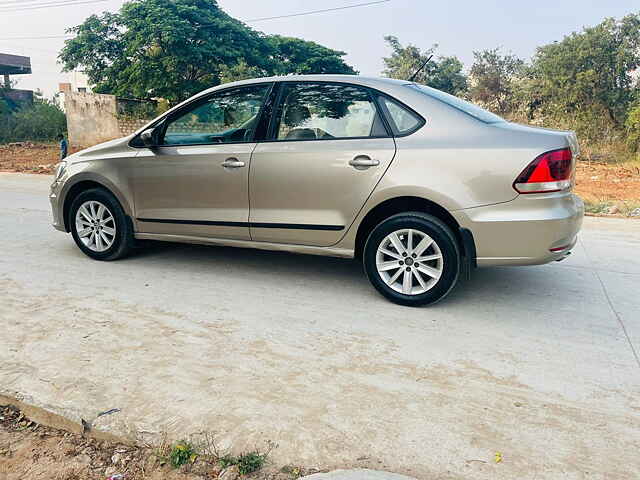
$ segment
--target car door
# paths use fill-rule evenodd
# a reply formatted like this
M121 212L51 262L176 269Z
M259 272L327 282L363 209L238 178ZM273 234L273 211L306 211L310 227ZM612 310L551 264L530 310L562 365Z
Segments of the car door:
M159 127L157 147L143 149L134 162L132 178L135 199L137 231L141 232L218 238L249 239L248 219L249 213L248 176L251 154L255 146L254 136L264 102L273 84L261 83L216 92L171 114Z
M365 87L343 83L307 82L282 82L267 141L258 144L253 152L249 183L251 204L250 215L250 231L252 240L306 245L327 246L337 243L344 234L395 156L395 143L388 131L372 95Z

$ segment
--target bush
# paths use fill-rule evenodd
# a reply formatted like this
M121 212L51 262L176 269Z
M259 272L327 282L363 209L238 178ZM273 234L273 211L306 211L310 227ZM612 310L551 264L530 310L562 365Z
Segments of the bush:
M640 104L637 104L629 110L625 124L626 129L627 141L628 146L634 151L640 151Z
M0 107L0 143L23 141L45 141L54 140L58 134L66 131L66 117L64 113L54 102L46 99L36 98L32 104L24 105L13 111L7 108Z
M226 468L233 465L238 465L238 472L242 475L248 475L261 469L267 460L268 452L264 453L255 452L244 453L237 457L235 457L228 455L221 457L218 461L222 468Z
M178 468L188 463L193 463L197 456L197 454L193 446L188 442L183 441L173 446L169 454L169 461L173 468Z

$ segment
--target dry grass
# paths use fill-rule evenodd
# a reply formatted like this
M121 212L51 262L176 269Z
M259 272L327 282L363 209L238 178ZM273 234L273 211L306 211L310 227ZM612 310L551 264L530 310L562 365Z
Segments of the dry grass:
M196 458L177 468L172 468L169 456L175 446L166 440L155 446L134 446L98 440L41 425L30 420L14 407L0 405L0 479L7 480L104 480L113 474L123 474L126 480L192 480L217 479L223 471L217 456L200 449ZM277 469L271 464L260 470L243 478L259 480L293 480L304 474L318 471L290 467Z

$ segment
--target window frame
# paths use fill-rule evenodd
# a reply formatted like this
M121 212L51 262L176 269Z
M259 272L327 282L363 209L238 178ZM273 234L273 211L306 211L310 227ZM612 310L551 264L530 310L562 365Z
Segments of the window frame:
M277 89L278 89L269 124L266 137L260 142L298 142L321 141L370 139L393 138L392 130L375 96L383 93L366 86L345 82L341 82L317 80L308 80L286 81L287 80L278 82ZM277 132L281 122L284 109L284 91L287 85L300 85L303 84L328 85L334 85L359 88L366 92L369 99L376 109L376 113L380 118L387 135L370 136L338 137L325 138L293 139L277 139Z
M161 117L155 121L148 127L144 130L160 128L158 135L159 140L163 140L169 123L173 120L198 107L206 103L212 98L225 92L260 86L268 86L263 103L259 111L255 129L251 140L228 142L194 143L166 144L159 143L153 148L172 147L197 146L211 146L240 144L255 143L258 129L262 122L266 107L272 100L272 95L276 82L259 82L250 84L233 86L216 90L205 95L190 100L179 108ZM129 146L136 148L148 148L139 139L140 133L129 141Z

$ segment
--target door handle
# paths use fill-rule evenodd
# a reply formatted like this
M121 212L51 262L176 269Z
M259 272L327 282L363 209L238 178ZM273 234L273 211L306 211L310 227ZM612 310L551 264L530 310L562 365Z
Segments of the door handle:
M376 159L372 159L365 155L361 155L363 156L358 156L349 161L349 164L357 169L365 169L371 167L378 166L380 162Z
M245 166L245 162L237 160L236 158L227 158L221 165L222 167L227 168L240 168Z

